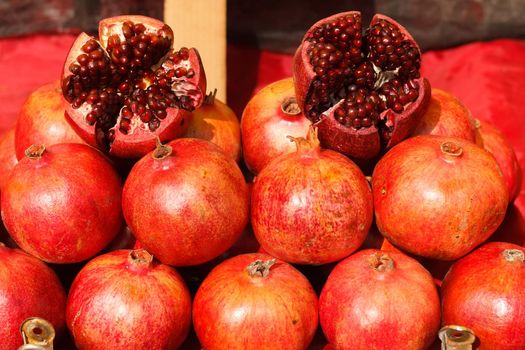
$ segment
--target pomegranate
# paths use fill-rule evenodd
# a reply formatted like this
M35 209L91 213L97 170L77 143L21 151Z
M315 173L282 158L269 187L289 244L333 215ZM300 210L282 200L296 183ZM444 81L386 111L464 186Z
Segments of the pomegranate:
M513 201L520 194L523 176L521 168L514 151L509 141L501 130L487 122L478 120L474 121L476 129L476 143L492 154L495 158L503 174L509 193L510 200Z
M17 160L15 150L15 129L10 129L0 136L0 189L3 188L9 177L10 173L17 163Z
M469 109L463 105L461 101L456 97L448 92L437 88L432 88L430 102L427 109L412 135L424 135L428 134L435 135L448 136L461 138L475 143L475 131L471 113Z
M207 95L203 104L192 113L192 117L188 128L183 137L204 139L217 145L228 155L238 163L241 157L241 132L238 118L228 105L215 98L216 91Z
M466 254L489 237L503 221L508 203L508 194L502 175L494 158L486 151L471 142L457 138L429 135L409 138L393 148L377 164L372 177L372 183L376 223L381 233L396 246L407 252L425 257L441 260L454 260Z
M20 160L13 170L12 175L2 190L1 203L2 218L8 231L17 244L25 251L45 261L55 263L71 263L86 260L102 250L118 233L122 225L121 202L121 181L109 162L99 151L86 144L57 144L47 148L41 145L33 145L26 150L26 157Z
M244 109L241 120L241 126L244 161L246 165L252 173L257 174L272 160L282 154L295 152L296 147L289 141L288 136L303 137L307 134L311 122L304 117L297 103L294 93L294 87L292 78L287 78L275 82L263 88L253 96Z
M429 273L415 260L401 253L368 249L362 250L340 262L331 273L321 293L319 301L319 310L321 326L329 342L339 350L350 349L355 350L364 349L368 350L399 349L427 349L433 342L438 333L440 322L440 305L437 290Z
M201 105L206 89L206 80L199 53L194 49L182 48L178 51L172 50L173 33L170 27L158 20L142 16L119 16L102 20L99 24L98 39L81 32L72 46L65 62L62 77L62 89L66 102L66 116L79 135L88 143L119 157L137 158L154 149L156 139L170 140L183 134L188 125L188 120L191 116L190 112Z
M265 254L252 253L239 255L223 262L213 269L203 282L196 294L193 307L193 324L201 344L206 350L223 349L239 350L260 349L307 349L314 336L318 323L318 303L316 294L307 279L291 265Z
M65 102L62 96L59 80L41 86L30 95L23 105L18 116L16 127L15 138L16 154L18 159L24 158L26 149L33 144L44 144L48 147L58 143L85 143L77 134L65 119Z
M217 146L208 141L197 139L186 138L175 140L166 145L159 144L156 150L148 154L136 163L125 182L123 193L123 211L127 224L143 246L165 264L180 266L201 264L222 254L237 241L248 221L249 209L249 197L247 185L237 164Z
M418 45L404 27L387 16L376 14L363 35L361 16L360 12L352 11L337 14L321 20L314 24L307 32L293 59L293 74L296 94L299 105L306 117L319 126L319 135L322 145L346 154L353 158L370 159L379 154L382 148L390 148L408 136L416 127L430 100L430 83L419 74L421 55Z
M442 299L443 324L448 325L452 324L464 326L472 329L479 341L479 350L510 350L525 349L525 327L523 305L525 305L525 248L510 243L492 242L486 244L464 257L454 264L446 276L441 289Z
M291 138L297 146L297 152L282 155L270 163L257 177L252 190L252 226L256 237L264 251L287 262L302 264L323 264L339 260L349 255L362 244L372 223L373 203L370 187L363 174L353 162L341 154L330 150L321 150L316 130L313 126L308 134L308 138Z
M3 350L17 350L23 343L19 330L22 322L29 317L42 317L49 321L59 334L63 332L65 325L66 294L56 274L44 263L18 249L7 248L0 242L0 324L0 337Z
M149 350L154 349L177 349L187 336L191 323L191 299L188 289L180 276L174 269L153 260L153 256L144 250L117 250L97 257L89 262L79 273L75 279L68 296L67 305L67 323L78 349L100 350L109 348L118 349Z

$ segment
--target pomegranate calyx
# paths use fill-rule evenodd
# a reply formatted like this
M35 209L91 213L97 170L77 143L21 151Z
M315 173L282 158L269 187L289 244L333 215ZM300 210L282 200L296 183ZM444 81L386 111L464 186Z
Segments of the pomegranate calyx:
M29 345L35 345L42 349L52 349L53 343L55 336L55 332L54 328L51 323L46 320L42 318L36 317L32 317L23 321L20 328L20 332L22 336L24 344Z
M466 327L455 325L448 325L441 328L439 332L439 338L443 345L442 349L449 350L468 350L472 349L472 344L475 342L476 338L473 331Z
M368 262L370 266L371 267L375 270L381 272L390 271L394 269L394 262L392 258L387 254L383 252L377 252L375 253L369 257Z
M29 158L33 160L37 160L41 158L45 150L45 146L40 144L34 144L30 146L25 150L25 155Z
M265 261L261 260L257 260L249 264L246 268L247 271L250 277L265 277L269 275L270 269L276 262L276 258Z
M147 267L151 266L152 263L154 258L152 254L150 254L147 250L143 249L135 249L129 252L129 260L133 266L142 266Z
M510 262L514 262L525 263L525 254L522 250L516 249L505 249L502 253L502 254L506 261Z
M281 105L281 110L287 115L291 115L293 116L301 114L301 110L295 96L291 96L293 97L288 97L284 99Z
M213 105L215 101L217 91L216 87L214 90L209 92L204 99L203 104L204 105Z
M463 152L463 148L459 145L458 144L451 141L446 141L448 142L443 142L440 146L441 152L444 154L448 156L455 157L459 157L461 156Z
M297 148L297 152L303 151L307 151L316 150L320 149L320 142L318 136L318 129L315 125L311 125L308 132L306 138L302 137L295 137L288 135L287 137L290 141L295 143Z
M166 158L172 154L172 147L166 144L162 144L159 138L157 136L156 143L156 147L152 154L152 157L156 160L161 160Z

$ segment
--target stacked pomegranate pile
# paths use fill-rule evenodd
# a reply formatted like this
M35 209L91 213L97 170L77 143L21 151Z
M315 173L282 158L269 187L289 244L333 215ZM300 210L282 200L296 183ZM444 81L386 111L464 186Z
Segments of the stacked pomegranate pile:
M357 11L327 17L310 28L294 56L293 77L273 83L256 94L246 107L240 123L229 107L206 93L205 75L197 49L172 49L173 31L157 20L139 16L114 17L101 21L97 38L81 33L68 54L61 79L36 90L25 103L15 128L0 141L1 213L5 229L0 246L0 340L3 349L14 350L23 344L18 330L25 318L38 317L49 321L56 332L55 348L102 349L156 349L197 348L195 337L204 349L327 349L427 349L443 341L450 345L473 344L480 349L525 349L525 248L512 243L514 238L493 235L504 220L507 209L521 189L521 171L509 141L493 126L473 119L468 109L449 93L433 88L419 72L421 54L417 43L401 25L386 16L376 15L367 27ZM29 330L40 338L49 331L37 325Z

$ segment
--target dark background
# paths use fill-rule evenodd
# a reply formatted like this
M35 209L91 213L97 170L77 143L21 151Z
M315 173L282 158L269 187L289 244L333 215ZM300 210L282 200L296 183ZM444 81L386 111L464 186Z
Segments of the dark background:
M302 36L309 27L318 20L334 13L352 10L362 10L365 21L369 20L374 13L378 12L391 16L404 25L419 43L423 50L444 48L454 46L467 42L500 38L525 38L525 0L334 0L228 0L228 39L230 43L253 46L258 48L291 53L297 46ZM22 35L40 32L94 31L100 18L123 14L142 14L162 19L163 15L163 0L0 0L0 36Z

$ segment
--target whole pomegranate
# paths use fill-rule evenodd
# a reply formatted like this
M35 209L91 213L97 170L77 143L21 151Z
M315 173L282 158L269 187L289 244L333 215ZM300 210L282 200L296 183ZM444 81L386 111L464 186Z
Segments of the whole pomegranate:
M182 48L178 51L172 50L173 34L171 28L162 22L152 18L141 16L119 16L102 20L99 24L98 38L91 37L85 33L81 33L72 46L65 62L62 77L62 90L66 103L66 116L79 135L88 143L119 157L137 158L154 149L157 137L162 141L172 139L183 134L188 125L190 112L201 105L206 89L206 80L199 53L194 49Z
M241 120L241 127L244 162L252 173L257 174L272 160L282 154L295 152L296 146L288 140L288 136L299 137L306 136L311 122L302 114L295 97L293 81L291 77L270 84L259 91L253 96L244 109Z
M470 111L458 98L446 91L432 87L430 102L421 120L412 135L428 135L426 134L456 137L464 139L473 142L476 140L472 116Z
M427 80L421 77L419 72L421 57L420 49L410 34L399 23L384 15L376 14L363 34L361 12L351 11L333 15L317 22L308 30L295 54L293 61L293 74L297 101L305 116L319 127L319 135L322 145L358 159L370 159L378 155L382 148L389 148L398 143L409 135L417 125L428 104L430 97L430 86Z
M177 349L187 336L191 322L191 300L189 292L183 280L174 269L153 260L153 256L144 250L117 250L97 257L89 262L79 273L75 279L68 296L67 305L67 323L78 349L100 350L105 349L129 349L140 350L163 349Z
M7 248L0 242L0 324L0 337L3 350L17 350L23 343L19 330L23 321L30 317L42 317L49 321L60 336L65 327L66 294L56 274L44 263L18 249Z
M513 148L509 141L502 131L487 122L478 120L474 121L476 129L476 143L492 154L495 158L503 174L511 202L520 194L523 177L523 173Z
M510 243L492 242L486 244L464 257L454 264L445 277L441 288L442 300L443 324L447 325L454 324L471 328L479 341L479 350L510 350L525 349L525 327L523 305L525 305L525 248Z
M205 139L217 145L228 155L238 163L241 158L241 134L239 120L231 108L226 104L215 98L216 89L214 92L207 95L203 104L199 108L192 112L192 116L188 128L182 137Z
M15 137L16 154L18 159L22 159L25 155L25 150L33 144L44 144L48 147L58 143L85 143L77 134L65 119L65 102L62 96L60 85L60 81L57 80L42 86L30 94L28 98L23 105L17 118Z
M206 350L225 349L233 350L268 349L282 350L287 349L307 349L314 336L318 323L318 303L316 294L305 276L289 264L265 254L252 253L240 255L227 260L215 267L205 279L196 294L193 307L193 324L201 344Z
M339 263L330 274L320 296L319 303L320 322L327 339L339 350L349 349L353 350L414 349L426 349L431 345L438 333L440 322L440 306L438 294L431 275L415 260L401 253L367 249L358 252Z
M372 183L376 223L381 233L396 246L407 252L426 257L442 260L454 260L466 254L489 237L503 221L508 203L508 193L500 170L492 155L469 141L457 138L429 135L409 138L393 148L376 165L372 178Z
M316 129L312 127L308 134L308 138L292 138L297 147L296 152L282 155L270 163L257 177L252 190L252 226L256 237L264 250L273 256L291 263L308 264L322 264L340 260L355 251L364 241L372 222L373 210L372 194L366 178L353 162L339 153L329 150L322 150L319 145Z
M13 170L12 175L2 190L1 203L1 212L4 223L11 236L23 250L45 261L55 263L71 263L86 260L102 250L118 233L122 225L121 202L122 182L109 162L99 151L86 144L57 144L47 148L41 145L33 145L26 150L26 157L20 160Z
M0 191L7 181L12 170L15 166L17 164L17 160L15 150L15 132L14 128L10 129L0 136Z
M247 185L237 164L217 146L208 141L197 139L186 138L175 140L166 145L159 144L156 150L146 155L134 165L124 185L122 206L126 222L140 243L163 263L178 266L183 266L200 264L219 256L234 244L241 234L248 221L249 197Z

